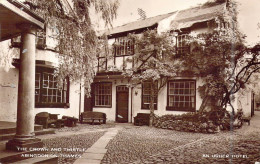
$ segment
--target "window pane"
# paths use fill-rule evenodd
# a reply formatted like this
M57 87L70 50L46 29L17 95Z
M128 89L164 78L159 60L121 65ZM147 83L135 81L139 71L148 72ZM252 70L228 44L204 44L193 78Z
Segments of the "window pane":
M143 82L142 85L142 108L149 108L149 106L151 99L151 86L152 88L151 82ZM157 90L155 87L154 96L154 104L157 104ZM157 83L155 85L157 88ZM148 103L148 107L147 105Z
M95 85L95 105L98 106L109 106L111 105L111 101L112 87L111 83L98 83L96 84Z
M125 37L119 37L121 38L117 38L115 41L114 46L114 50L115 56L131 55L133 54L134 50L134 43L133 41L128 39Z
M47 104L56 103L66 103L67 97L68 96L67 91L67 78L64 82L63 88L60 90L58 89L57 82L56 78L53 73L43 72L41 73L36 73L36 79L35 84L36 82L35 95L35 102L40 103L49 103ZM43 78L41 80L41 74ZM42 86L40 85L42 82Z
M172 107L181 108L194 108L195 104L195 81L183 81L178 80L169 82L168 102L168 106Z

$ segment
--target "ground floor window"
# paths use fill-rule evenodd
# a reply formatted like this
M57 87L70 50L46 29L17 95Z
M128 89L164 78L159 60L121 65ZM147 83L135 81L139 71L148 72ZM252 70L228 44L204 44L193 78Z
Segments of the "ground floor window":
M168 82L167 106L166 110L183 111L195 111L196 95L196 87L195 85L196 81L194 80L174 80Z
M54 71L53 69L45 68L38 68L36 69L35 82L35 106L38 107L47 107L60 108L69 107L69 82L68 78L64 80L63 84L60 89L58 86L58 83L55 76L54 75Z
M97 107L111 107L112 105L112 83L108 82L104 82L102 83L95 83L94 86L94 106Z
M150 106L150 101L152 96L151 95L151 87L152 82L143 82L142 85L142 109L151 109L149 108ZM156 89L154 91L154 109L157 109L157 83L155 84L156 88L155 86Z

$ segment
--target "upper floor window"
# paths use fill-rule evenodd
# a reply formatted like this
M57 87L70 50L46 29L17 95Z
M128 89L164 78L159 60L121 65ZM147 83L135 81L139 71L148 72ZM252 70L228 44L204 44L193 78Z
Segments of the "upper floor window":
M177 37L177 55L182 55L186 53L189 53L190 49L190 47L188 43L187 42L188 34L186 33L184 34L179 34Z
M126 38L127 37L119 37L121 38L117 38L115 39L114 48L114 56L120 56L133 55L134 53L134 41Z
M184 111L195 111L195 102L196 97L195 80L176 80L172 81L169 81L168 84L167 104L167 110Z
M45 49L47 48L49 50L58 51L59 39L59 30L55 27L47 26L49 27L44 27L46 28L42 30L38 30L36 33L36 38L35 43L36 41L36 47L39 49ZM20 47L21 45L21 36L17 36L19 37L12 38L11 41L11 45L14 47Z
M151 93L152 82L143 82L142 85L142 109L149 109L150 105L150 101L152 97ZM156 86L154 92L154 109L157 109L157 83L154 85Z
M55 108L64 107L68 107L69 99L69 82L68 78L65 79L61 88L58 87L58 83L56 78L54 75L53 70L45 68L39 69L41 68L37 68L36 72L35 81L35 106L38 107L51 107Z
M229 22L221 21L218 25L219 28L222 29L226 29L230 28L230 23Z
M98 62L98 72L107 70L107 60L106 56L100 54L97 56Z
M46 46L46 32L44 31L37 31L36 36L36 47L40 49L44 49ZM17 36L17 37L11 39L11 43L12 47L20 47L21 45L21 36Z

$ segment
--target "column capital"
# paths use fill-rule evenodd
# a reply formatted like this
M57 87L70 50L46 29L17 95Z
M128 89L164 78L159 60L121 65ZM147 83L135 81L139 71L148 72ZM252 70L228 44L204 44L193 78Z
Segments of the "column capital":
M35 33L38 28L38 27L32 24L28 23L23 23L15 25L18 26L16 27L20 29L22 33L24 32L32 34L36 35L35 34Z

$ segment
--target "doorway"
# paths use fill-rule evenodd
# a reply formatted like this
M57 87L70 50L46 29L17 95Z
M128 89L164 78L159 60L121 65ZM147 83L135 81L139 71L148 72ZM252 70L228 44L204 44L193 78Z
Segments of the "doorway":
M129 90L127 86L123 85L121 86L117 86L116 89L116 120L117 122L126 123L128 122L128 108Z

